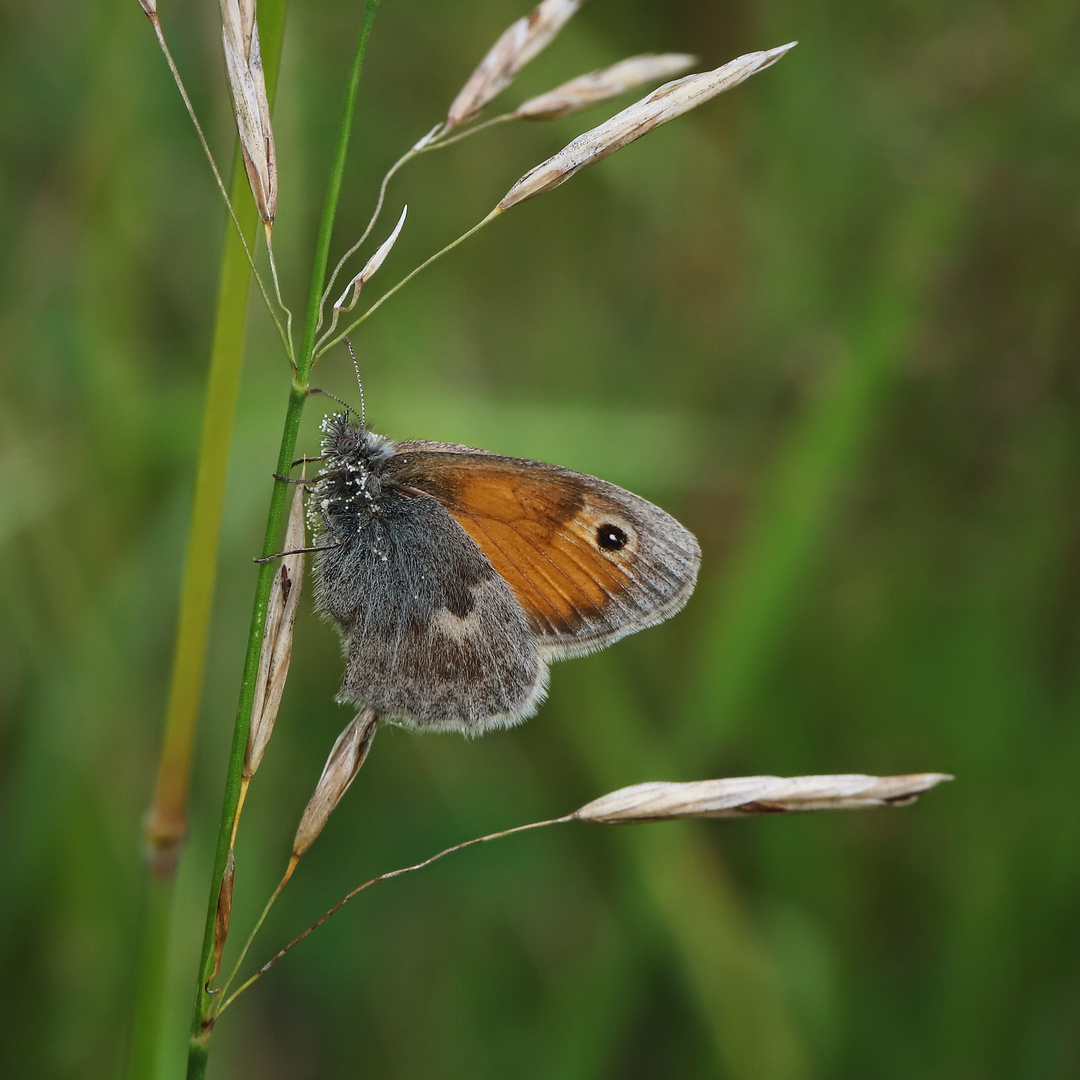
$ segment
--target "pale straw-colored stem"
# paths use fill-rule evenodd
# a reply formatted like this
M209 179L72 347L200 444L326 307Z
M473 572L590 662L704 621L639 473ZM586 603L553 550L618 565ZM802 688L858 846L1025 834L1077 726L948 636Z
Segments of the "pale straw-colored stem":
M340 318L340 310L335 308L333 311L330 325L323 335L316 343L312 363L318 360L324 349L324 342L341 340L338 338L333 338ZM320 326L322 321L322 316L320 313Z
M230 838L230 851L234 850L239 823L251 780L251 776L242 776L239 791L238 800L234 815Z
M284 341L287 355L295 370L295 356L293 338L293 314L283 299L274 253L272 238L272 223L264 223L264 228L267 252L277 304L286 316L285 334Z
M360 316L342 331L332 338L328 331L317 345L313 354L316 359L342 340L376 311L386 301L407 284L424 269L474 235L503 212L500 208L496 206L487 216L466 232L424 261L378 299Z
M329 278L320 300L320 311L316 330L321 328L323 320L323 311L337 279L346 262L355 254L371 234L382 212L388 185L393 176L410 160L424 151L424 145L418 150L415 145L393 164L381 181L377 202L371 217L361 236L339 260ZM338 314L335 310L331 327L324 336L329 336L336 325ZM317 345L316 356L320 352Z
M508 112L469 127L465 130L448 137L438 137L429 144L422 147L417 153L422 153L448 146L468 138L481 131L516 118L515 113Z
M381 215L389 182L400 169L415 157L459 142L487 128L515 119L514 113L506 113L470 127L447 138L442 124L438 125L393 164L381 181L377 201L371 217L361 236L340 258L329 278L321 299L317 329L321 329L324 319L325 306L333 290L338 277L349 259L355 254L369 237ZM315 352L316 357L325 351L325 342L335 344L340 338L332 340L340 318L340 311L334 308L329 327L318 341Z

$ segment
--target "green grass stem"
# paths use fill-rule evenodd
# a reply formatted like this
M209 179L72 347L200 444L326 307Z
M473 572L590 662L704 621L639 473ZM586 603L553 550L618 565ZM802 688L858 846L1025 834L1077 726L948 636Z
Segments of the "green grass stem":
M421 263L380 297L345 329L333 336L333 326L319 343L315 354L316 358L338 344L371 316L380 307L422 271L481 230L504 211L497 207L482 220Z
M259 657L269 597L276 568L272 562L260 564L234 730L212 876L189 1050L187 1073L189 1080L198 1080L205 1075L213 1026L214 998L207 985L215 970L214 954L217 901L226 866L239 794ZM350 74L332 169L316 246L304 335L289 396L276 469L279 475L287 475L294 457L299 425L307 393L307 385L332 232L335 219L355 105L355 97L378 0L367 0ZM275 554L289 485L278 479L273 485L262 551L263 558Z

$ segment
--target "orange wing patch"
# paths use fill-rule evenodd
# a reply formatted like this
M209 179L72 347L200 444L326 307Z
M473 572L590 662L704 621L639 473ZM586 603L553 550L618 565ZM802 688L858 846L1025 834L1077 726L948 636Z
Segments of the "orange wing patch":
M595 488L611 486L555 467L481 453L410 452L402 448L402 463L393 480L433 496L450 512L506 581L541 633L558 638L578 636L588 625L605 622L605 610L636 591L634 569L639 544L638 529L611 499Z

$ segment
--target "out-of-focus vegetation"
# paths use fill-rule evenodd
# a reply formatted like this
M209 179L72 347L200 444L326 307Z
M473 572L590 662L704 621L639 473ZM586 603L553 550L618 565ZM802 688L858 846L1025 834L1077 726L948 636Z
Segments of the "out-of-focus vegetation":
M225 1015L216 1034L211 1076L433 1078L1066 1078L1080 1074L1080 820L1072 793L1080 770L1080 303L1080 72L1074 60L1080 16L1069 2L828 4L593 1L516 83L510 101L635 52L692 49L709 65L798 37L801 45L773 69L500 220L392 301L358 336L370 421L388 435L452 440L592 471L661 502L700 535L706 558L696 599L671 623L554 670L550 700L526 727L474 741L383 730L361 776L277 905L253 953L259 962L360 880L481 832L562 812L622 783L755 773L954 771L959 780L906 811L611 829L576 826L487 846L366 894L312 937ZM224 213L138 4L4 2L0 11L0 544L0 686L2 1075L110 1078L123 1066L144 881L138 846L159 745ZM255 310L241 395L187 850L178 879L165 1078L180 1076L223 772L288 372L272 328ZM364 74L338 236L359 232L384 169L439 118L481 54L525 4L383 0ZM278 731L249 797L240 837L234 933L246 931L283 868L294 826L347 711L331 703L342 668L335 634L304 607ZM360 4L330 1L291 5L276 116L282 192L275 240L286 289L300 307ZM408 200L410 223L380 277L387 284L485 214L516 178L606 111L540 125L504 126L411 165L390 188L388 225ZM230 160L231 126L213 5L162 5L165 28L222 160ZM321 360L315 382L352 399L352 371L343 354ZM315 448L320 408L311 407L300 443Z

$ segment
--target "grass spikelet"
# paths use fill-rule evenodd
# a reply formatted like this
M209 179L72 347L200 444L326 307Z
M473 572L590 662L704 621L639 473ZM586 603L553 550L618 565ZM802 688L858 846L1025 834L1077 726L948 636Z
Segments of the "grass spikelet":
M451 105L446 122L446 128L453 128L473 118L495 97L512 82L520 70L549 44L582 4L583 0L543 0L531 14L516 21L501 35L472 74Z
M305 523L303 485L298 484L295 492L285 533L285 555L282 560L272 588L267 614L243 771L244 779L250 779L258 768L273 730L292 655L293 630L304 574Z
M511 188L497 206L500 211L561 185L584 168L606 157L646 134L773 64L797 43L793 42L771 50L746 54L712 71L689 75L663 85L603 123L578 137L556 154L527 173Z
M405 204L396 225L387 239L372 255L361 270L349 283L333 306L334 312L351 311L357 302L363 285L378 271L395 244L403 228L409 207ZM349 299L350 290L352 294Z
M339 736L330 753L314 792L304 812L293 843L293 860L299 859L310 847L325 825L327 820L355 778L367 755L377 728L378 716L371 708L365 708L359 712Z
M255 202L264 225L271 226L276 213L278 184L275 146L259 42L255 0L221 0L222 36L227 74L246 172Z
M940 773L922 773L881 777L861 774L844 774L794 777L759 776L697 781L684 783L648 782L619 789L590 802L571 815L578 820L609 824L628 824L687 818L735 817L760 814L838 809L857 809L910 803L923 793L953 777Z
M698 58L690 54L667 53L663 54L643 54L625 59L611 66L576 77L541 95L529 99L514 111L514 118L538 120L554 119L586 108L648 83L678 75L692 67Z

